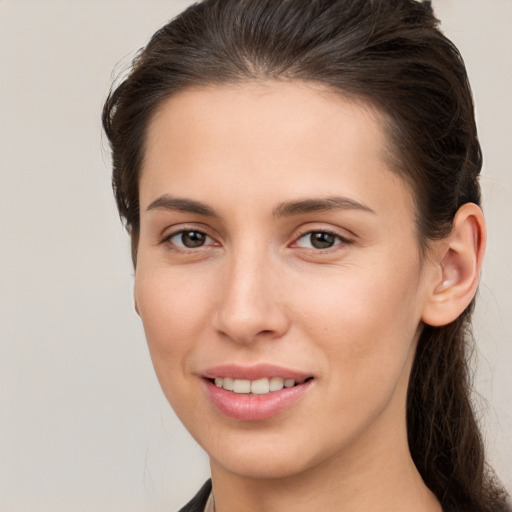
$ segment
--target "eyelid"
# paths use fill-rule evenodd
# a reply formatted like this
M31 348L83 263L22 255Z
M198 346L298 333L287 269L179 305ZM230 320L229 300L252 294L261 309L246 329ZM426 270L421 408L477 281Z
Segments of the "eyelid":
M305 235L318 232L331 234L338 237L347 242L353 241L356 235L345 229L334 227L330 225L322 225L315 223L310 223L302 226L297 229L293 237L295 240Z
M203 249L207 247L216 246L220 245L216 240L216 239L209 231L206 227L194 225L182 224L168 228L167 228L159 238L159 244L164 244L168 243L173 245L177 249L185 251L195 251ZM206 244L202 246L195 248L188 248L179 246L170 241L171 239L176 236L185 232L189 232L194 231L202 234L216 243L212 244Z
M290 245L290 247L297 247L300 249L317 253L326 253L340 250L340 246L346 246L354 243L354 237L340 233L340 230L330 227L317 226L317 227L306 226L299 229L299 232L293 237L293 241ZM325 233L333 236L339 239L341 243L337 243L333 246L328 248L322 249L300 247L296 245L299 240L304 237L313 233Z
M222 245L217 240L218 237L211 233L211 230L206 226L194 224L184 224L175 225L171 227L167 227L159 238L158 243L163 244L170 243L176 250L191 251L197 251L209 247ZM347 230L336 229L332 227L308 225L299 228L293 236L292 241L288 247L293 247L302 238L313 233L327 233L339 239L340 243L335 244L333 247L324 249L313 249L303 248L301 249L317 252L321 252L325 253L336 250L341 245L347 245L355 243L355 235L351 234L347 234ZM172 237L188 231L195 231L203 234L214 242L195 248L188 248L179 246L171 242Z

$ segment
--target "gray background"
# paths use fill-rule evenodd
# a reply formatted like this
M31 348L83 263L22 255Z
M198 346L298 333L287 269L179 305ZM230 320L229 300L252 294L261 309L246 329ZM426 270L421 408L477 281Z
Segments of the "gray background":
M187 501L208 475L207 458L185 432L163 398L152 369L138 317L134 314L131 296L132 280L128 238L122 231L111 196L109 159L98 116L115 68L118 73L155 30L190 2L154 0L0 0L0 316L0 512L117 511L121 512L172 511ZM475 326L478 362L476 384L491 461L508 488L512 489L512 178L510 167L512 160L512 56L512 0L439 0L433 2L445 30L463 52L473 85L485 158L483 185L490 237Z

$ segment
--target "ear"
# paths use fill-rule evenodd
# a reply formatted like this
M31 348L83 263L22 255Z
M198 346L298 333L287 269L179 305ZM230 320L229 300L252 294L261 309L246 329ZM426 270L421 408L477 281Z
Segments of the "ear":
M476 293L478 285L486 243L486 231L485 222L482 211L476 204L466 203L458 211L454 219L452 230L448 236L442 240L435 242L430 259L435 267L428 284L428 295L422 317L423 322L432 326L442 326L454 321L468 306Z

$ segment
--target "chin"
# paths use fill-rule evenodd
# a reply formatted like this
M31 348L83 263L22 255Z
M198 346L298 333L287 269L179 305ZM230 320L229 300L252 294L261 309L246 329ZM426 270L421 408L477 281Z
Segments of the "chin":
M298 475L315 467L332 456L332 451L326 451L324 447L318 446L307 437L301 436L299 432L279 433L272 434L267 433L258 435L254 432L246 431L244 436L242 432L232 432L231 435L224 433L222 442L210 439L201 444L210 457L213 466L222 467L224 471L246 478L261 479L284 479Z
M300 451L288 455L287 453L269 453L271 450L263 450L259 453L227 453L225 452L217 457L213 455L210 457L213 464L217 464L230 473L235 474L241 477L255 479L285 479L309 469L310 465L307 461L302 459Z

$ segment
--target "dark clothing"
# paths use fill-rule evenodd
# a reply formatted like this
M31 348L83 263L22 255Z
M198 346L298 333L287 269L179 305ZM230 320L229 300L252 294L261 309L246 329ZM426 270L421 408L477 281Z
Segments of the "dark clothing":
M212 489L211 479L209 479L202 487L192 500L189 503L179 510L179 512L203 512L207 502ZM501 508L495 512L512 512L512 504L508 501L504 504L506 508ZM448 510L444 508L444 512L448 512Z
M189 503L179 510L179 512L203 512L207 502L209 496L212 489L211 479L209 479L203 486L195 496Z

